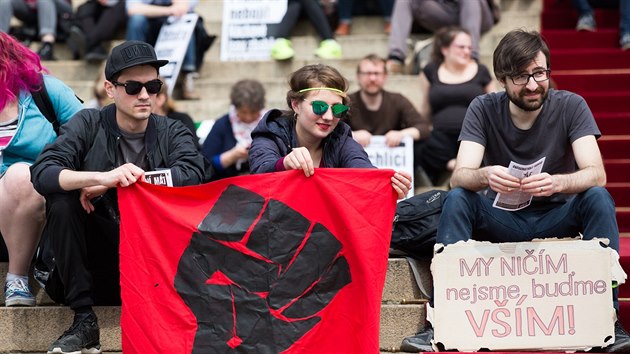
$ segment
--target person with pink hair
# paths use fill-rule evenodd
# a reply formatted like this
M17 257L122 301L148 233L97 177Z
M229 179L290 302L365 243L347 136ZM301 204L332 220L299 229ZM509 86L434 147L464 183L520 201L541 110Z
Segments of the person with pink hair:
M62 125L83 107L71 89L59 80L47 74L36 54L7 34L0 32L0 231L8 250L9 266L4 289L6 306L35 306L35 299L28 286L28 273L45 221L45 202L43 197L36 192L30 180L30 167L46 144L52 142L57 136L52 124L40 111L30 93L40 91L45 87L58 120Z

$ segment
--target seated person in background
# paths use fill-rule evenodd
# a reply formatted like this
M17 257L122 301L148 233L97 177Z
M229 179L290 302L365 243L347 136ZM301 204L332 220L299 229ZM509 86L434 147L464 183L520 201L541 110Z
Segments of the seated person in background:
M348 112L347 80L333 67L323 64L305 65L290 75L289 82L290 89L286 99L290 110L285 112L275 109L268 111L251 135L253 140L249 156L251 173L262 173L297 169L302 170L308 178L315 173L315 167L324 168L374 168L366 153L358 143L352 139L350 127L341 120ZM392 186L400 199L404 198L411 187L411 176L401 170L391 177Z
M486 94L475 98L467 111L460 137L461 142L454 171L450 181L452 189L445 200L437 232L437 242L447 245L472 239L494 242L515 242L530 241L536 238L564 237L582 234L583 239L607 237L612 248L619 252L619 235L614 202L605 187L606 176L600 151L596 140L600 133L592 113L583 98L573 93L549 88L550 62L549 48L539 33L514 30L505 35L494 52L493 64L495 76L505 91ZM497 193L507 194L514 191L528 193L533 197L532 204L515 212L493 207L493 200ZM428 325L423 332L403 340L403 349L413 351L431 351L429 342L433 335L433 329ZM541 173L520 179L509 174L507 165L512 161L525 165L531 164L545 157ZM604 349L608 352L630 352L630 338L618 320L615 324L615 343ZM617 289L613 289L613 304L618 311Z
M295 52L289 39L290 34L300 17L300 14L304 13L315 28L322 40L319 46L315 51L315 55L323 59L337 59L342 57L342 49L338 42L333 39L333 32L327 19L324 10L320 4L319 0L288 0L286 13L280 23L271 26L270 33L276 40L271 50L271 57L276 60L287 60L293 58Z
M103 70L101 70L94 81L92 90L93 92L93 98L88 101L84 103L84 108L91 108L100 109L114 102L108 96L105 88L105 78Z
M162 83L159 79L159 68L167 64L167 60L158 60L153 48L145 42L127 41L113 48L105 67L105 85L108 96L116 102L100 110L85 109L76 114L70 122L64 125L63 132L55 142L47 146L31 168L31 179L37 191L46 198L46 224L44 235L48 240L53 258L45 288L50 297L56 302L67 304L74 312L74 322L49 348L48 353L100 353L100 330L92 305L120 305L119 269L118 263L119 223L116 187L126 187L142 179L145 171L170 169L174 186L194 185L209 180L203 157L198 151L191 133L181 122L151 113ZM138 54L130 57L129 52Z
M4 285L5 306L34 306L36 301L29 288L28 277L30 267L45 221L45 202L43 197L37 193L30 181L29 165L33 163L45 145L56 139L57 135L48 119L42 115L30 92L40 91L44 84L59 123L63 124L82 108L81 103L74 95L72 90L56 78L44 74L40 61L37 55L6 33L0 33L0 76L2 80L0 87L0 231L7 247L9 259L8 271Z
M265 90L262 84L256 80L245 79L239 81L232 86L230 97L230 105L228 113L216 121L204 142L202 150L203 155L212 163L215 171L215 179L230 177L249 173L248 153L252 142L251 131L255 128L265 112Z
M362 59L357 66L357 79L360 89L350 95L352 105L347 123L352 129L352 134L355 140L363 146L369 145L372 135L384 135L388 146L393 147L398 146L405 136L410 136L415 142L428 135L430 131L430 125L418 112L410 101L403 95L384 90L384 86L387 80L388 76L384 59L374 54L370 54Z
M169 117L169 118L181 121L191 132L198 147L198 138L196 132L196 126L194 121L191 116L186 113L177 111L177 108L175 102L168 94L168 86L164 83L156 97L155 101L155 105L153 111L155 114Z
M67 41L68 45L73 49L76 59L83 58L89 62L97 62L105 60L108 54L106 49L102 46L104 41L110 41L115 38L119 30L125 27L127 20L124 0L89 0L78 6L75 15L75 19L76 25L70 28L70 36Z
M39 38L41 39L41 45L37 53L41 60L55 60L53 47L57 36L58 20L61 18L69 18L72 13L72 6L69 0L2 0L0 3L0 31L7 33L9 32L11 19L14 15L27 26L37 26Z
M433 185L438 185L445 172L452 171L459 144L458 139L466 111L471 101L479 95L494 91L494 84L487 67L479 63L472 58L471 36L463 28L449 26L435 32L432 58L431 62L424 67L420 75L421 93L422 97L420 111L423 118L431 120L433 129L430 134L416 149L414 159L418 163Z
M351 31L352 18L353 14L353 8L358 1L356 0L338 0L337 9L339 20L339 24L335 31L335 35L340 36L349 35ZM379 0L380 9L385 21L384 30L385 35L391 33L391 16L395 0ZM362 0L363 4L366 2Z
M573 7L578 11L579 17L576 26L576 30L581 31L595 31L597 26L592 6L591 5L588 0L572 0ZM619 31L620 29L619 44L622 50L626 50L630 49L630 1L624 0L618 0L619 6L620 16Z
M193 11L199 0L126 0L126 7L128 18L126 39L144 41L154 45L158 37L162 25L167 19L170 16L180 17ZM200 95L195 88L194 81L198 74L196 46L195 34L193 33L189 42L181 68L182 73L182 98L188 100L196 100L200 99Z
M384 86L388 76L384 58L371 54L362 59L357 66L357 79L360 89L354 93L350 95L352 105L347 122L352 129L353 138L360 144L365 147L369 145L373 135L384 135L387 146L394 147L399 146L405 136L410 136L414 142L414 154L422 140L429 136L432 127L426 118L419 113L410 101L401 94L384 90ZM418 159L414 156L414 171L418 165Z
M479 43L481 34L491 29L494 23L493 13L488 0L403 0L395 2L392 18L392 29L389 38L388 70L393 74L402 72L407 53L407 40L411 33L413 23L433 32L443 27L457 25L464 28L472 35L472 57L479 60Z

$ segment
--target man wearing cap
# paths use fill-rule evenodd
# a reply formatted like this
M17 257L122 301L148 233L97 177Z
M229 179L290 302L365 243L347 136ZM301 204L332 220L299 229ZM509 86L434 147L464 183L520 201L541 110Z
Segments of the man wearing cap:
M126 187L142 179L145 171L170 169L174 186L199 184L210 178L206 162L197 149L192 134L181 122L150 113L162 84L159 78L159 68L167 64L167 60L158 60L152 46L142 41L127 41L113 48L105 67L105 91L114 103L99 110L85 109L77 113L70 124L62 126L60 135L54 144L48 145L31 168L32 180L36 190L46 198L46 228L44 232L43 262L49 272L45 278L45 290L54 301L69 305L75 313L73 325L49 347L48 353L100 353L99 328L92 305L112 305L120 303L118 256L119 231L116 187Z

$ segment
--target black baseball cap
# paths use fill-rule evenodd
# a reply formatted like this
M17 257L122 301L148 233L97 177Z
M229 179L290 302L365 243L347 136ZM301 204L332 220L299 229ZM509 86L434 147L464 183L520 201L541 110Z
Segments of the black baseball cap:
M151 65L157 68L159 68L165 65L170 61L166 60L158 60L154 48L146 42L134 40L129 40L113 48L107 60L105 68L105 77L109 82L118 73L125 69L136 66L143 65Z

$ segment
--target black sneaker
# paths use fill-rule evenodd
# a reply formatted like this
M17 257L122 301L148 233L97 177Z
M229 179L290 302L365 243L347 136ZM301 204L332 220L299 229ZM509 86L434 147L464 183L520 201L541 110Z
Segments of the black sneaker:
M61 335L49 348L47 354L98 354L102 353L99 338L100 332L95 313L90 312L88 313L75 314L73 323L70 328Z
M99 62L103 61L107 59L108 55L107 51L100 45L98 45L87 52L85 56L85 60L88 62Z
M607 352L620 353L626 353L630 352L630 336L623 327L619 321L616 321L614 326L615 332L615 342L611 345L603 349Z
M404 338L401 344L400 350L404 352L412 352L416 353L421 352L434 352L431 342L434 336L434 331L431 324L427 324L424 329L416 334L416 335Z
M57 60L54 58L53 51L53 43L49 42L42 42L41 46L37 53L40 58L40 60L44 61L48 61Z
M70 33L66 43L73 53L75 59L79 59L85 55L86 45L86 40L84 32L77 26L72 26L70 29Z

